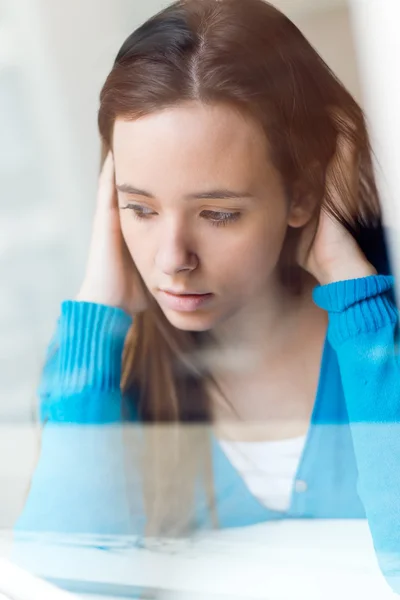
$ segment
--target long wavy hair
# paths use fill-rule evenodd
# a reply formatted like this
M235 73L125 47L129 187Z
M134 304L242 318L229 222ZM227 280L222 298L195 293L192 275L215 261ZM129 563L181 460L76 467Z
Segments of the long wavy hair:
M263 129L272 151L271 159L281 175L289 198L297 184L316 199L315 224L322 206L357 236L367 226L374 226L380 222L380 206L372 166L370 145L363 112L351 95L294 24L276 8L262 0L180 0L155 15L130 35L122 45L101 92L98 121L104 156L112 146L114 122L117 118L134 119L189 101L232 106L255 119ZM142 469L146 503L148 532L183 532L194 525L197 482L202 476L213 524L218 521L213 506L213 498L209 424L211 419L209 392L212 374L200 369L194 358L199 348L207 344L207 336L179 331L170 325L155 303L149 297L149 309L136 317L126 343L121 384L128 407L133 402L142 422L159 426L149 428ZM359 185L356 199L349 189L343 172L336 171L334 193L330 195L325 186L327 168L335 152L338 133L344 136L354 145L359 157ZM283 250L282 275L294 291L297 287L295 258L296 246L300 232L289 229ZM335 197L341 197L341 207L335 201Z

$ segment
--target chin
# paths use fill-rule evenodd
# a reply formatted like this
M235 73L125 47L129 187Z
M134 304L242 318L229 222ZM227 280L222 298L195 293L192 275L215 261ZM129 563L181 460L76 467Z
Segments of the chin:
M188 313L173 311L168 311L164 310L163 313L172 326L182 331L199 332L211 331L216 325L219 320L216 316L209 313L198 311L199 312Z

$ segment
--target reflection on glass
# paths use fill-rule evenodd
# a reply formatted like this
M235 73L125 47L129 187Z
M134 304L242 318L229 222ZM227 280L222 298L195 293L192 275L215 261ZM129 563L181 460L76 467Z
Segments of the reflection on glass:
M397 462L400 455L398 321L393 275L372 164L369 138L361 108L295 26L275 8L260 0L186 0L165 8L128 37L120 49L100 94L99 125L103 156L89 257L79 294L64 303L47 355L39 392L42 430L40 454L25 505L15 526L14 561L72 591L118 595L177 593L247 597L290 596L294 581L308 598L362 589L390 591L384 580L376 575L378 563L391 589L400 592L397 501L400 490Z

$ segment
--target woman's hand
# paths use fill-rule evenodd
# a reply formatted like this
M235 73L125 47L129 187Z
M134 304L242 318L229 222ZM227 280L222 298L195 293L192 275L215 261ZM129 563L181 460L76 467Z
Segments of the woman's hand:
M115 183L115 173L112 153L110 151L105 162L99 179L98 194L88 261L84 280L76 300L96 303L118 307L133 315L144 310L146 306L145 299L138 276L122 235Z
M376 270L368 261L353 237L342 224L322 208L315 238L308 256L304 259L307 246L315 229L305 228L299 249L299 263L316 278L318 282L322 285L342 280L358 278L376 274ZM353 199L357 199L359 182L358 165L358 156L351 144L340 134L338 137L336 153L328 168L326 178L326 187L331 197L337 194L334 184L338 169L346 176L346 186ZM336 202L339 207L342 200L336 196Z

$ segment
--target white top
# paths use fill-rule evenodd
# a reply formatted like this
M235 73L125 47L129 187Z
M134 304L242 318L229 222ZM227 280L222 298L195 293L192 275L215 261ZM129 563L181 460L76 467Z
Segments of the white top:
M273 510L284 512L290 508L292 492L297 471L306 440L306 435L290 439L274 441L252 442L232 442L220 439L220 445L228 458L241 476L252 494L267 507Z

